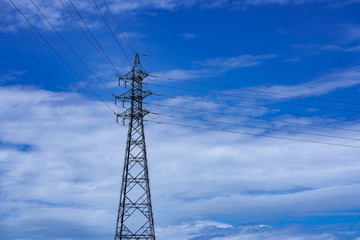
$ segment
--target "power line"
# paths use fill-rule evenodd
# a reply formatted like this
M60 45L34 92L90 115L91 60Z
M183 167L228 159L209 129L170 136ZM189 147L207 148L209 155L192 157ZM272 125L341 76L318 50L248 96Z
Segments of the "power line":
M47 45L57 56L71 71L92 93L111 111L116 115L116 112L91 88L75 71L65 60L55 49L45 38L37 29L28 19L15 4L12 0L9 0L11 3L22 16L36 32Z
M288 121L275 119L264 118L258 117L254 117L236 114L227 113L223 112L217 112L199 109L187 108L183 107L173 106L161 104L146 102L143 103L161 107L173 108L178 109L190 111L201 112L215 114L231 116L243 118L260 120L273 122L277 122L295 125L299 125L308 127L312 127L329 129L346 131L353 132L360 132L360 130L335 127L323 126L325 125L310 124L295 122Z
M154 75L148 75L151 77L158 78L175 81L186 82L198 84L203 85L219 87L236 90L240 90L253 92L269 94L283 96L285 97L298 98L313 100L320 101L335 103L352 105L359 106L360 106L360 104L356 103L347 102L335 100L333 100L321 98L307 97L296 95L287 94L274 92L270 91L260 90L248 88L243 88L228 86L217 84L200 82L196 81L186 80L166 77Z
M151 114L161 116L165 116L171 118L177 118L186 119L204 122L229 125L235 126L252 128L268 130L274 131L278 131L292 133L308 135L315 136L332 138L350 140L356 141L360 141L360 139L356 138L345 137L329 135L324 134L314 133L305 132L289 130L272 128L251 125L232 123L230 122L218 121L203 119L196 118L177 115L173 115L158 113L151 112Z
M167 88L182 90L187 91L197 92L215 95L226 96L244 99L248 99L262 101L282 104L299 106L315 108L322 109L337 111L347 112L354 113L360 113L360 111L349 110L343 109L334 108L319 106L308 105L308 104L295 103L265 99L252 97L246 96L241 96L230 94L207 91L195 89L186 88L157 84L147 83L143 83L145 84L162 88L162 87Z
M131 66L132 64L128 56L119 42L117 38L112 30L103 14L97 4L95 0L93 0L93 2L101 16L111 33L117 43L117 44L120 48L125 56L127 60L130 64Z
M120 25L114 16L111 10L108 5L106 0L103 0L109 12L117 26L117 27L121 33L127 44L130 49L135 56L135 52L127 38L121 28Z
M83 34L87 39L92 46L97 52L99 55L108 66L114 73L117 77L120 77L120 75L117 71L115 67L109 63L103 55L95 45L93 42L84 31L83 29L73 15L66 6L63 2L62 0L59 0L64 8L65 8L68 13L79 28Z
M327 117L300 113L296 113L292 112L282 111L274 109L261 108L241 105L235 105L221 102L209 101L202 100L178 96L173 96L161 94L157 94L153 93L153 95L166 97L176 99L181 99L189 101L194 101L198 102L214 104L224 106L239 108L243 108L257 110L270 112L275 113L281 113L295 115L302 116L319 118L324 119L339 121L348 122L360 123L360 121L343 119Z
M43 13L38 7L33 0L30 0L35 7L39 12L52 28L65 43L74 54L82 63L102 85L114 96L115 96L114 94L106 85L93 71L78 54L64 38L57 30L54 26Z
M108 56L95 36L92 32L90 28L88 26L86 22L72 1L73 0L69 0L69 1L79 17L87 29L90 34L93 38L98 46L112 66L116 71L119 74L117 75L121 75L116 68L109 57Z
M147 120L150 122L156 122L154 123L173 125L194 128L208 130L225 132L255 136L274 138L286 140L314 143L330 145L348 147L356 148L360 148L360 147L342 144L331 143L315 141L290 138L277 136L273 136L258 134L254 134L235 131L229 130L224 130L212 128L195 126L180 124L170 123L164 122ZM43 36L18 8L13 2L12 0L9 0L12 4L17 10L31 26L37 33L42 39L62 61L76 76L78 78L79 78L88 89L105 105L115 114L116 114L109 105L104 102L90 87L73 69L61 56L53 47ZM37 7L32 0L31 0L36 7ZM336 120L340 120L342 119L338 119ZM38 8L37 9L41 12ZM42 15L46 18L43 14Z
M151 122L159 124L163 124L177 126L190 128L214 131L231 133L245 135L253 136L270 138L277 139L293 141L300 142L313 143L325 145L329 145L336 146L354 148L360 148L360 146L356 146L344 144L331 143L325 142L315 141L311 140L307 140L292 138L277 136L266 135L260 134L255 134L237 131L231 130L225 130L213 128L196 126L190 125L181 124L165 122L161 121L146 120L147 122Z

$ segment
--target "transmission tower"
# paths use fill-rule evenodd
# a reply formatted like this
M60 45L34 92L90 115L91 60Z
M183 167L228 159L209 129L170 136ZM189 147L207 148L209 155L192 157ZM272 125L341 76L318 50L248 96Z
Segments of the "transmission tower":
M124 125L127 119L129 122L129 126L127 139L125 159L122 179L122 183L116 228L115 240L131 239L138 240L142 239L147 240L155 240L154 223L152 209L149 181L144 130L143 117L150 112L143 109L143 99L151 94L149 91L143 90L143 81L148 75L141 67L139 55L136 52L134 64L131 71L124 76L119 78L119 86L122 82L126 88L130 86L129 90L123 94L115 97L115 105L121 101L123 106L130 104L129 108L122 113L117 115L117 120L122 117Z

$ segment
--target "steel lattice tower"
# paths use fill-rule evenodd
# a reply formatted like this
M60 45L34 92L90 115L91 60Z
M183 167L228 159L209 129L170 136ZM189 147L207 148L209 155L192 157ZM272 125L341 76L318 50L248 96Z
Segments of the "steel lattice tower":
M122 81L126 88L130 83L131 88L123 94L115 97L115 103L122 101L123 107L130 102L130 107L124 112L117 115L117 121L119 117L124 121L129 119L129 126L127 139L125 159L122 179L122 183L116 228L115 240L131 239L138 240L142 239L147 240L155 240L154 223L152 209L149 181L144 130L143 117L150 112L143 109L143 99L152 93L143 90L143 81L148 75L141 67L139 55L136 53L134 64L131 71L124 76L119 78L119 86Z

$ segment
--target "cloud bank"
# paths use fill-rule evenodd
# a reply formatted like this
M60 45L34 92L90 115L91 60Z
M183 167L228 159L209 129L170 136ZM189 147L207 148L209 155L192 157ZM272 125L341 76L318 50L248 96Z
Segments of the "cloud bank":
M354 226L350 216L358 217L360 207L358 199L360 192L358 150L354 149L292 142L224 133L204 131L156 124L146 124L150 175L156 224L159 234L159 239L176 238L178 230L184 233L177 239L234 239L243 238L248 239L273 238L278 234L296 239L341 239L334 230L305 233L255 226L246 228L232 224L221 224L212 230L213 224L201 226L189 224L202 219L210 221L218 218L233 219L228 221L268 222L289 221L323 216L347 218L347 224ZM0 174L1 232L9 239L23 238L28 239L99 239L113 236L120 187L126 129L115 124L113 116L102 104L74 93L47 91L29 87L10 86L0 88L1 107L0 158L2 169ZM349 138L357 135L348 133ZM251 231L255 228L262 231Z
M125 12L129 13L150 10L164 10L173 11L186 8L198 8L202 9L211 8L220 8L239 9L248 6L284 5L293 4L299 5L314 2L324 2L328 6L337 7L341 7L360 2L357 0L342 1L338 0L334 1L326 0L250 0L240 1L218 0L207 1L203 0L186 0L182 1L172 0L122 0L120 1L108 1L109 6L115 14L123 13ZM67 28L73 26L73 24L59 1L36 0L35 2L55 26L59 28ZM0 0L0 6L2 10L0 14L0 31L5 32L12 32L29 27L27 24L7 0ZM14 2L27 17L36 25L44 30L51 30L46 23L38 14L36 10L30 1L22 0L14 0ZM90 21L89 25L100 26L93 18L97 12L91 1L77 0L73 0L76 6ZM65 0L65 4L71 9L70 3ZM105 12L105 7L98 3Z

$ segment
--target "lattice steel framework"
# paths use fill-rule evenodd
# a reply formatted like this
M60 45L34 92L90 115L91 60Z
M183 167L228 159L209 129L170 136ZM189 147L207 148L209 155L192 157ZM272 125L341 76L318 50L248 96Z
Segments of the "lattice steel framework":
M124 83L126 87L131 86L129 90L123 94L115 97L115 104L121 101L123 107L130 103L129 108L124 112L117 115L117 119L122 118L124 123L129 119L129 127L126 148L125 160L122 179L122 183L116 228L115 240L121 239L151 240L155 240L154 223L153 218L149 180L143 120L143 117L150 112L143 109L143 99L151 94L149 91L143 90L143 81L148 75L141 67L139 55L136 53L134 64L131 71L124 76L119 78L119 84Z

